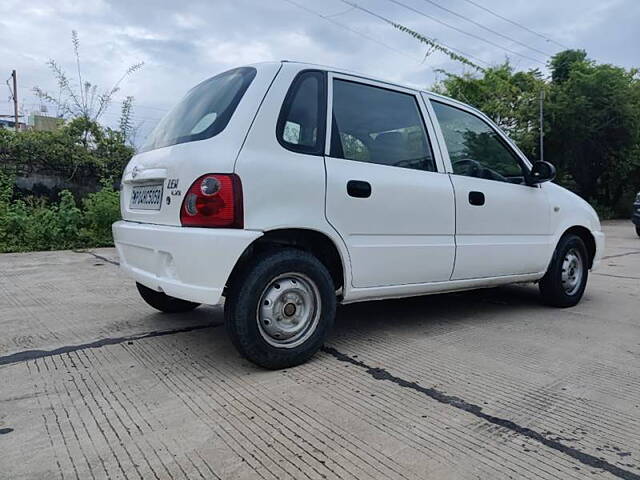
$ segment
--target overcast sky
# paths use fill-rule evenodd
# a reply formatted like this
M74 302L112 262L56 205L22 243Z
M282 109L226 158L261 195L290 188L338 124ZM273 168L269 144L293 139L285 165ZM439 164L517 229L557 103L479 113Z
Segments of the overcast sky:
M57 0L1 0L0 5L0 27L3 34L0 40L0 114L10 113L9 92L4 83L14 68L18 71L20 100L26 112L38 109L38 102L30 91L36 85L57 94L56 84L46 65L48 59L53 58L72 75L75 70L70 30L77 30L80 37L84 78L105 88L111 86L131 64L144 60L145 66L124 83L118 97L135 96L135 121L142 124L142 135L152 127L168 108L192 86L204 79L234 66L261 61L285 59L332 65L427 89L437 78L436 68L461 73L465 67L440 53L432 53L425 58L427 47L372 15L340 0L185 0L181 1L119 0ZM541 52L552 54L566 47L586 49L590 57L600 62L632 67L640 65L640 0L383 0L353 0L357 5L418 31L487 64L501 63L507 56L517 69L543 68L548 57ZM485 11L473 3L483 6L552 40L547 40ZM116 103L104 118L105 123L117 122L119 107ZM463 32L445 26L437 21L446 23ZM444 11L438 5L460 15Z

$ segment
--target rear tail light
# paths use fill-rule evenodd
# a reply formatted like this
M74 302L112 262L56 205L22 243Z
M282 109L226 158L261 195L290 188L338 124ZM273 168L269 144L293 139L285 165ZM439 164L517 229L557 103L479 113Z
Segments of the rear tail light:
M240 179L236 174L206 174L197 179L191 186L186 194L181 207L180 217L182 226L199 227L214 227L243 228L243 216L242 189Z

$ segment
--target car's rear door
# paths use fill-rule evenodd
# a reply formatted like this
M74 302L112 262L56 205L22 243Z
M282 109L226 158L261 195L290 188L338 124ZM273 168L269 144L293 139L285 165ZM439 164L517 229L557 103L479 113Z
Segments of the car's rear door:
M343 238L348 248L352 271L353 287L369 287L416 284L450 280L455 252L454 233L454 198L451 182L446 174L439 153L432 148L433 128L428 119L424 104L418 92L342 74L330 73L326 157L326 217Z
M452 280L457 280L537 273L545 270L549 259L550 227L550 205L544 189L538 185L530 186L525 183L525 172L529 167L524 159L503 134L482 115L469 107L438 97L429 100L438 131L439 138L445 154L445 162L451 170L451 179L455 191L456 207L456 259Z

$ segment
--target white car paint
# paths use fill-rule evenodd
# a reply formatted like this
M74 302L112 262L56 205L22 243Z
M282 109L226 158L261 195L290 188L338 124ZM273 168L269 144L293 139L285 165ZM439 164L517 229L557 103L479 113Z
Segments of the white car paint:
M279 63L260 64L255 78L243 97L229 123L221 133L204 141L183 143L140 153L134 156L125 169L122 181L121 210L122 218L128 221L180 226L179 214L182 198L172 199L171 205L163 204L161 211L133 210L129 208L131 186L155 181L164 182L166 198L167 179L180 179L176 189L183 195L195 179L204 173L214 172L219 173L233 172L235 162L244 142L247 132L265 94L280 67ZM137 175L133 176L135 168Z
M352 286L370 288L391 285L406 285L449 280L454 266L455 248L455 207L451 183L448 177L437 172L430 172L335 158L327 155L325 159L326 177L326 215L329 222L340 234L350 254L352 271ZM360 199L348 196L345 186L350 179L366 181L375 186L370 198ZM383 83L342 74L330 73L329 78L329 111L332 105L332 82L334 78L351 81L373 86L384 87ZM397 87L397 90L414 96L422 111L423 119L429 117L418 92ZM435 132L429 121L426 128L432 138ZM436 154L436 164L443 168L442 157Z
M510 283L539 280L544 274L558 240L567 229L578 226L588 229L596 243L595 266L603 253L604 239L597 215L585 201L553 183L526 186L455 175L429 99L450 103L488 119L472 108L440 96L330 68L291 62L272 62L254 65L257 73L225 129L212 138L152 150L134 156L124 172L121 199L122 220L114 224L113 231L123 270L142 284L175 297L207 304L221 304L225 285L237 261L246 249L266 232L283 229L308 229L324 234L335 246L342 262L344 282L340 297L343 303L478 288ZM438 172L426 172L329 157L332 77L382 86L414 95L418 101L434 151ZM328 71L327 140L324 157L292 152L282 147L275 137L276 123L284 99L294 77L305 68ZM241 178L243 191L244 229L180 227L180 207L184 193L198 177L206 173L235 173ZM128 208L133 185L160 181L170 202L157 211ZM365 200L345 195L345 182L352 178L369 180L375 193ZM485 207L473 207L466 202L469 190L483 190L487 200ZM498 130L518 156L531 165L517 147Z
M545 270L549 259L549 250L554 248L551 242L549 202L545 190L542 186L533 187L458 175L451 175L456 197L456 266L451 280L458 280L515 274L537 273ZM481 206L469 205L468 198L470 191L482 191L487 202Z
M224 286L237 259L252 242L261 236L261 232L239 229L222 229L188 228L121 221L113 228L117 233L116 247L119 255L121 268L139 283L177 298L199 303L213 303L222 296Z
M576 226L580 226L589 230L594 237L596 245L596 254L594 258L592 268L596 268L600 262L604 248L605 236L601 230L601 226L599 218L596 212L590 204L580 197L572 192L557 185L550 182L543 185L549 198L551 210L551 220L550 229L552 233L551 246L555 246L560 238L568 229Z

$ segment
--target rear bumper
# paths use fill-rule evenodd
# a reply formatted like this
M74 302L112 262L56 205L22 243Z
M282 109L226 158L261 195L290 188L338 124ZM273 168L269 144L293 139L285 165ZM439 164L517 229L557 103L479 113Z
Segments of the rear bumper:
M604 253L605 243L605 237L604 233L600 231L592 232L594 237L595 241L596 250L593 262L592 269L597 268L601 260Z
M253 241L261 236L263 232L246 230L226 229L191 228L145 224L118 220L112 227L115 244L120 258L121 269L138 282L157 291L162 291L171 296L199 303L212 304L220 303L223 290L230 274L239 257Z

